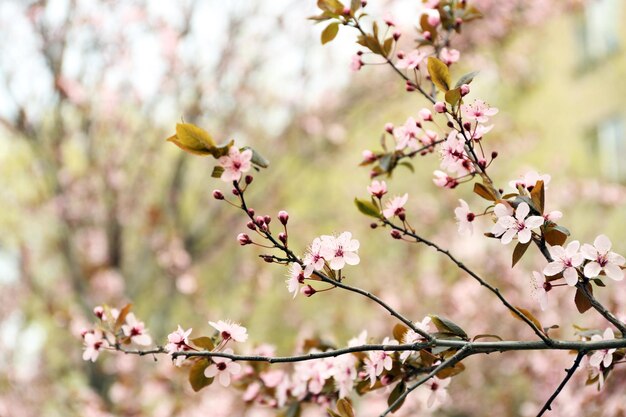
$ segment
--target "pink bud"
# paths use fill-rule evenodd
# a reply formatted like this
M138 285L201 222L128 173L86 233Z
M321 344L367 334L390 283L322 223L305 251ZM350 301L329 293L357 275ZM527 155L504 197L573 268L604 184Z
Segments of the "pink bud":
M316 291L312 286L308 285L302 287L300 291L304 296L309 297L310 297L317 292Z
M401 234L398 230L392 230L391 233L392 238L397 239L401 239L402 235Z
M403 59L405 55L403 51L398 51L397 54L396 53L398 59Z
M253 176L251 175L246 175L245 178L245 183L249 185L253 180Z
M470 93L470 88L468 84L463 84L460 88L460 89L461 96L465 96Z
M405 88L407 92L412 92L416 90L415 86L414 85L411 81L407 81L406 84Z
M434 27L438 26L441 22L441 18L438 10L434 9L430 9L425 12L428 16L427 20L430 25Z
M424 31L422 35L423 35L424 39L429 41L433 39L432 38L430 31Z
M239 192L236 188L233 188L231 191L233 195L238 196L239 196L240 193Z
M346 7L348 6L344 7L343 12L344 15L349 16L351 13L350 7Z
M284 225L286 225L288 221L289 217L289 213L283 210L281 211L279 211L278 216L280 222Z
M401 32L399 30L395 30L392 35L394 40L397 41L398 41L398 40L401 36Z
M269 215L265 215L263 218L265 224L269 224L271 221L271 217Z
M94 306L93 312L94 314L97 318L102 320L104 315L104 308L101 306L96 306L95 308Z
M368 163L376 161L377 159L376 155L371 151L369 150L364 150L362 153L363 158L363 162Z
M257 216L255 219L255 224L260 227L264 226L265 222L264 221L264 217L262 216Z
M393 134L394 126L392 123L389 122L385 124L385 131L390 134Z
M237 237L237 239L240 245L244 246L252 243L251 239L250 238L247 234L243 233L240 233Z
M429 109L423 108L418 113L421 119L425 121L431 121L433 120L431 111Z
M246 225L250 230L256 230L256 227L253 221L248 221Z
M440 113L444 113L446 110L446 104L443 102L439 102L441 101L434 103L434 108L435 112Z
M248 208L247 212L250 217L253 217L255 214L255 210L252 208Z
M464 121L463 126L465 130L470 130L471 128L471 123L469 122L465 122Z
M287 242L287 234L283 232L280 232L278 236L279 240L284 244L288 243Z
M214 190L212 194L213 194L213 197L217 200L223 200L224 198L224 197L223 193L219 190Z
M366 0L362 0L361 3L361 7L366 7L367 3L367 2Z
M497 151L493 151L491 154L491 158L493 159L497 158L498 154L498 152Z

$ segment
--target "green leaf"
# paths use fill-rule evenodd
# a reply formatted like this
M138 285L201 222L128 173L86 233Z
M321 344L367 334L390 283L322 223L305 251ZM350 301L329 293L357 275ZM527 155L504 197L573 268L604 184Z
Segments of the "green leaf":
M213 378L209 378L205 377L204 372L206 368L211 364L207 359L201 359L194 364L191 368L189 374L189 381L193 390L196 392L200 391L203 388L210 385L213 381Z
M474 182L474 188L473 190L476 194L489 201L496 201L497 197L495 191L492 187L489 187L481 183L476 182L475 184Z
M361 6L361 0L351 0L351 4L350 9L353 15L357 10L359 10Z
M577 288L574 301L578 311L582 314L591 308L592 306L588 298L586 297L584 292L579 288ZM588 292L592 294L593 293L591 285L587 283L586 286Z
M166 140L173 143L185 151L193 154L202 155L206 155L210 154L209 149L216 146L215 142L206 131L192 124L184 123L176 124L176 134Z
M295 402L290 404L289 408L286 410L285 417L300 417L301 413L301 406L299 402Z
M387 403L389 407L406 391L406 385L404 381L400 381L394 388L387 399ZM403 404L405 399L403 399L400 403L395 406L391 410L392 413L397 411Z
M460 100L461 99L461 95L460 88L455 88L453 89L445 92L445 99L448 103L454 107Z
M543 214L545 202L545 196L544 183L542 180L538 180L533 188L531 192L531 198L536 208L539 210L540 214Z
M338 33L339 27L339 22L332 22L325 28L321 34L321 41L322 45L323 45L331 41L335 38Z
M434 57L429 57L427 65L428 71L432 81L437 87L441 92L447 92L450 88L450 76L448 67L440 60Z
M251 162L255 165L262 168L266 168L269 167L270 163L269 161L254 149L248 146L245 146L241 149L246 150L248 149L252 151L252 157Z
M196 347L201 348L208 351L212 351L215 347L213 342L211 338L204 336L203 337L199 337L191 339L190 338L190 342L194 344Z
M464 84L470 84L473 80L475 76L480 72L478 71L474 71L464 75L459 79L455 85L455 88L461 87Z
M208 153L212 155L215 159L217 159L223 156L228 155L230 147L234 146L234 140L231 140L231 141L225 144L219 145L217 145L208 149Z
M399 163L398 162L398 166L403 166L410 170L413 174L415 171L415 170L413 166L414 165L407 161L403 161Z
M528 242L524 244L518 242L514 250L512 257L512 268L516 265L523 256L530 245L531 241Z
M604 282L600 279L598 278L596 278L592 280L596 285L600 287L604 287L606 286Z
M467 340L468 337L465 331L459 326L453 322L446 318L441 316L435 315L429 315L437 328L440 332L453 334Z
M222 173L224 172L224 168L221 166L215 166L213 169L211 176L214 178L221 178Z
M356 198L354 200L355 204L360 212L366 215L371 217L380 218L380 211L376 205L370 201Z

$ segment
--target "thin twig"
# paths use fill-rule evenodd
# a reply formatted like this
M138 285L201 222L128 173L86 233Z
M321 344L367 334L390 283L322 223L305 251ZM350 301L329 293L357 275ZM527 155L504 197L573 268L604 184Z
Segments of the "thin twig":
M552 403L560 393L565 386L573 375L579 366L583 357L585 356L585 351L579 351L576 357L572 366L568 369L566 369L566 375L565 377L548 400L544 405L537 415L537 417L541 417L546 411L551 410Z

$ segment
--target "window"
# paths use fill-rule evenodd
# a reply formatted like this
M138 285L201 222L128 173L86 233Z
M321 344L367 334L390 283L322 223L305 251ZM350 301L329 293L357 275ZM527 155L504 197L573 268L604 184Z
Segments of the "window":
M606 178L615 181L626 181L626 142L626 128L624 118L620 117L612 117L597 125L596 132L598 155L598 159L601 171Z
M595 62L617 51L619 44L619 33L621 12L623 0L593 0L588 2L583 12L583 16L579 25L579 35L581 56L583 65Z

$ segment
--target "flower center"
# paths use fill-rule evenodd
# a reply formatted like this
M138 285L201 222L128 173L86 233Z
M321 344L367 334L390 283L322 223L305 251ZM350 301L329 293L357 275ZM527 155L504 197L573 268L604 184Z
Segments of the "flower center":
M221 362L216 365L216 366L219 371L223 371L226 370L227 366L224 362Z

